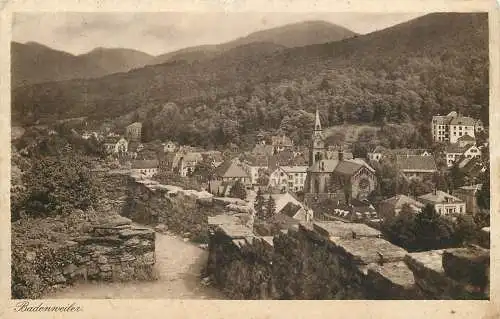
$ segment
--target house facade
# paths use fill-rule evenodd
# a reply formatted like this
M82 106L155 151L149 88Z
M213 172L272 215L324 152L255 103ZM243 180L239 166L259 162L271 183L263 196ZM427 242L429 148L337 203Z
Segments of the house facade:
M131 172L149 178L157 174L158 172L158 160L133 160L132 163L131 168Z
M142 123L138 122L134 122L126 127L125 130L125 135L127 139L131 141L135 141L139 142L141 140L142 130Z
M280 166L273 171L270 176L269 182L269 186L276 189L280 190L282 193L290 191L295 192L304 190L308 166Z
M437 213L441 215L448 216L459 214L466 214L466 203L461 199L455 196L454 196L442 191L436 190L432 192L418 197L418 200L425 204L431 204L434 208Z
M460 137L467 134L472 137L475 137L475 133L484 129L482 123L470 117L461 116L456 112L454 111L445 116L438 115L433 117L431 124L431 130L434 142L445 142L456 143Z
M104 141L104 145L105 151L109 154L122 154L127 153L128 149L128 142L125 138L109 137Z

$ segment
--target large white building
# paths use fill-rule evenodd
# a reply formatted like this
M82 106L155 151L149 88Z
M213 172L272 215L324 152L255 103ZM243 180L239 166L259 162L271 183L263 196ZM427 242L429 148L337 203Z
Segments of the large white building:
M474 138L475 136L475 132L483 130L483 126L480 120L476 120L470 117L461 116L456 112L454 111L445 116L438 115L433 117L431 125L433 140L437 142L445 142L456 143L459 138L465 135L468 135Z

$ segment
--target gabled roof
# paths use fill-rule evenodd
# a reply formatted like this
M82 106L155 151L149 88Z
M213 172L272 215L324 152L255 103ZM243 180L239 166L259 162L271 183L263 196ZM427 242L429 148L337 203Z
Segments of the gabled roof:
M249 177L248 174L239 164L235 162L230 160L227 160L217 167L216 171L216 175L220 177L225 177L244 178Z
M158 160L136 160L132 161L132 169L147 169L158 168Z
M309 166L281 166L280 168L287 173L304 173L307 171L308 167Z
M472 145L474 144L468 144L462 147L461 147L458 143L448 144L445 150L446 153L452 153L461 154L465 152L471 148L476 146Z
M408 155L401 155L397 157L396 164L399 170L406 171L436 171L437 167L433 156Z
M438 190L435 193L433 192L420 196L418 198L425 201L432 203L442 203L451 202L462 203L463 201L459 198L442 191Z
M405 195L399 194L395 196L382 201L381 200L381 204L383 203L388 204L394 207L394 209L398 209L402 208L403 205L407 204L411 206L414 206L418 208L423 208L425 205L418 201L412 198Z
M450 122L450 125L459 125L470 126L474 126L475 124L475 120L469 117L464 117L460 116L460 117L453 118Z
M361 169L363 166L362 164L350 161L340 161L334 170L334 173L339 174L351 176Z
M127 126L127 128L137 127L140 128L142 127L142 123L140 122L135 122Z
M475 141L475 139L469 135L467 134L466 134L462 136L457 139L457 141Z
M303 208L299 205L292 203L294 202L289 202L277 213L280 213L292 218L294 218L294 216Z

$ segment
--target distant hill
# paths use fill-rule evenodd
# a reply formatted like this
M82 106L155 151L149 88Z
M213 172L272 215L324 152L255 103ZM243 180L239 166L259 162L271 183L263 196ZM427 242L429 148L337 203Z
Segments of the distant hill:
M488 16L484 13L437 13L428 15L367 35L360 35L334 42L290 48L267 42L258 42L230 49L207 60L195 61L178 60L94 79L41 84L15 89L13 96L13 116L27 122L40 119L87 116L96 119L109 119L150 109L141 120L154 119L157 133L177 134L195 139L214 139L219 136L240 138L236 133L246 134L260 128L290 130L294 125L294 117L300 109L312 114L317 106L325 120L325 127L341 123L368 123L385 120L390 122L427 121L432 114L456 110L488 121ZM162 106L172 101L181 108L177 111L162 111ZM310 115L300 113L304 120L309 121Z
M12 42L11 44L12 86L15 87L45 82L68 80L78 78L92 78L99 77L113 73L123 72L146 65L153 57L138 51L127 49L109 49L99 48L85 54L79 55L73 55L66 52L55 50L35 42L22 43Z
M139 68L144 66L151 62L154 57L146 53L137 50L117 48L97 48L89 52L78 56L79 58L88 60L91 63L95 63L109 74L120 72L126 72L132 69Z
M155 58L153 64L159 64L176 60L194 61L196 60L200 61L206 59L213 58L229 50L252 43L272 43L278 46L290 48L337 41L356 36L357 34L343 27L323 21L305 21L259 31L223 44L196 46L161 55Z

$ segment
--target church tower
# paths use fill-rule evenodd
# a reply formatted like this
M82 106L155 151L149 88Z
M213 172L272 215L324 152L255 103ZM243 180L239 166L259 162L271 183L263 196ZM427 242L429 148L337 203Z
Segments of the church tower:
M323 136L322 128L321 126L319 112L316 108L316 114L314 127L312 136L310 152L309 157L309 166L313 166L318 160L326 159L326 153L325 140Z

